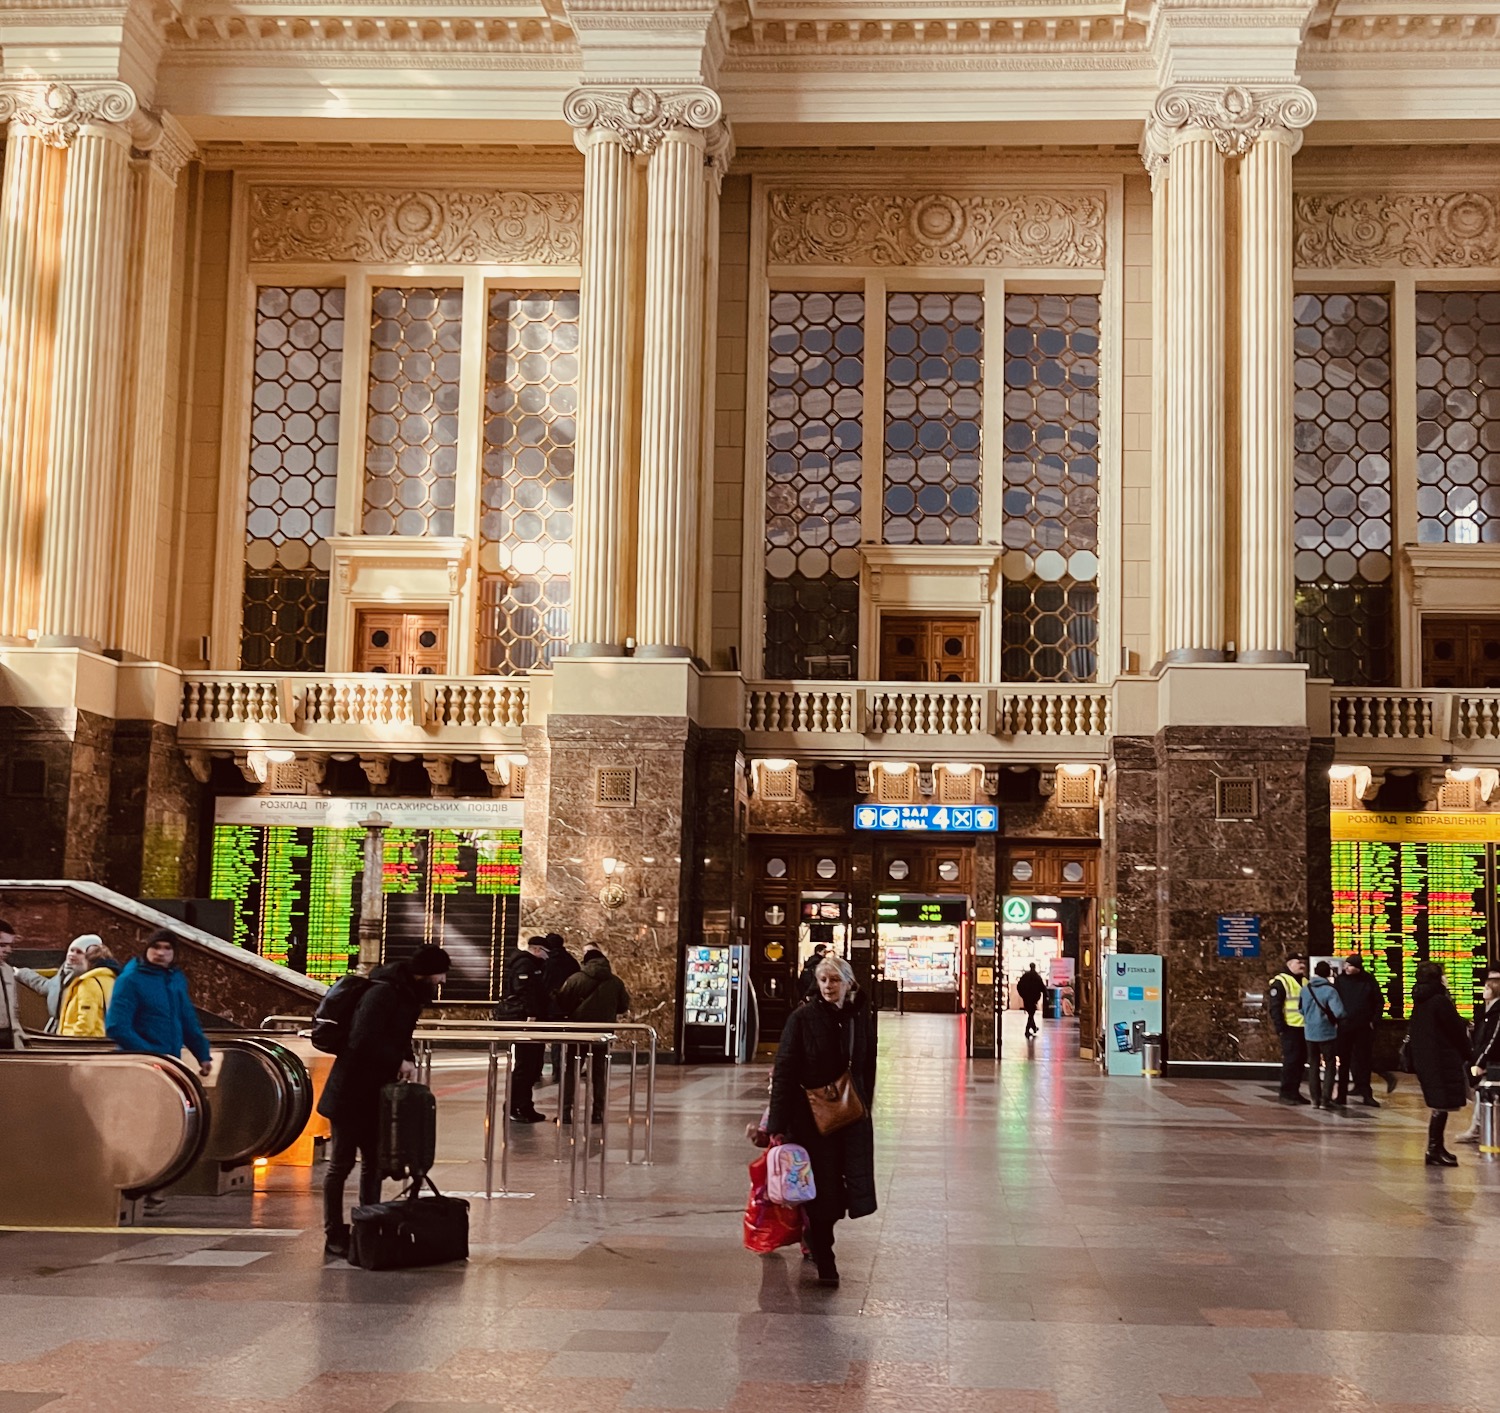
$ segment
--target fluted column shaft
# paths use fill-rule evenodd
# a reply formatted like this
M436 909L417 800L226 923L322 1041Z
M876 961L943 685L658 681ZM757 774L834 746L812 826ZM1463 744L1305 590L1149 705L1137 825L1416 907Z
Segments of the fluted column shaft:
M1168 216L1165 422L1166 541L1165 550L1165 657L1168 662L1218 661L1223 659L1225 604L1225 436L1221 394L1225 347L1225 162L1210 132L1189 128L1176 136L1169 155L1167 200Z
M584 154L584 242L580 299L580 360L577 444L574 476L574 532L573 607L571 655L621 655L627 629L626 570L631 518L631 240L636 204L632 154L619 134L597 127L580 134L577 141Z
M120 458L118 417L123 361L123 281L127 226L129 137L115 125L92 124L82 127L68 151L62 218L44 545L39 623L42 645L100 648L111 627L110 599L115 583L115 489Z
M703 384L702 342L705 217L705 134L699 129L683 128L667 133L650 156L647 180L647 258L636 608L636 656L690 657L693 640Z
M45 502L47 397L56 291L56 259L63 155L38 132L18 122L9 127L0 197L0 642L24 642L27 631L35 629Z
M1297 136L1283 128L1267 131L1248 149L1241 162L1239 290L1240 362L1239 417L1240 473L1237 657L1242 662L1292 661L1295 648L1293 549L1293 389L1292 160Z
M119 486L119 574L114 642L130 658L157 657L160 646L153 641L152 617L164 447L165 395L164 374L168 359L176 169L153 156L132 165L132 230L127 365L122 423L127 461Z

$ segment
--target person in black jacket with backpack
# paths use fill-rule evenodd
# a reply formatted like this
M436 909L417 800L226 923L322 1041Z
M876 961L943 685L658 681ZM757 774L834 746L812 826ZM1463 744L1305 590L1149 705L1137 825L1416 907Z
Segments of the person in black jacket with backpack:
M358 1155L361 1160L359 1187L360 1206L379 1202L381 1185L378 1154L381 1090L388 1084L415 1077L412 1036L421 1013L448 976L450 955L438 946L423 946L411 957L376 969L358 1002L319 1103L318 1112L330 1120L332 1131L329 1161L323 1188L325 1253L343 1258L349 1255L350 1229L344 1218L344 1188Z
M613 972L610 962L602 951L593 947L585 949L582 968L564 982L556 999L558 1019L576 1022L581 1026L610 1025L630 1009L630 997L624 984ZM608 1095L604 1088L606 1044L589 1046L589 1062L593 1088L591 1122L601 1122ZM570 1072L564 1078L561 1124L569 1124L572 1120L574 1077Z
M806 1148L811 1159L817 1194L807 1206L806 1248L817 1266L819 1284L837 1287L840 1279L834 1255L834 1225L843 1217L859 1218L877 1211L871 1111L876 1081L876 1042L873 1016L865 996L857 990L850 963L830 952L817 969L818 993L793 1011L786 1022L774 1064L767 1127L773 1143L794 1142ZM836 1083L847 1070L867 1113L862 1118L831 1133L819 1133L806 1090Z

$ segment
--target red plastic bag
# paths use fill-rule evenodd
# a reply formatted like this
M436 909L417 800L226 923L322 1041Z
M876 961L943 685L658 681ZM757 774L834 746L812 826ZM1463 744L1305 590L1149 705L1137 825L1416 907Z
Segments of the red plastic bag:
M767 1194L767 1154L761 1153L749 1166L751 1188L743 1220L743 1239L746 1249L763 1254L800 1241L803 1235L804 1219L802 1207L777 1204L770 1201Z

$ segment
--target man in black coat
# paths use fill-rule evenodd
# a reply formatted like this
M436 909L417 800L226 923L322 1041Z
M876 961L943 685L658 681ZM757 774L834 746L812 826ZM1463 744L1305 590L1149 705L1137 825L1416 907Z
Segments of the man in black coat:
M1475 1015L1472 1033L1470 1073L1472 1083L1476 1085L1487 1073L1500 1069L1500 967L1490 967L1483 988L1483 1007ZM1458 1142L1477 1143L1480 1137L1479 1120L1479 1100L1476 1094L1469 1127L1456 1137Z
M359 1205L370 1205L380 1200L381 1177L377 1161L381 1090L387 1084L416 1077L411 1038L422 1011L446 979L450 966L449 954L438 946L423 946L411 957L376 969L355 1008L347 1038L335 1061L317 1108L330 1121L332 1132L329 1161L323 1188L325 1252L345 1258L349 1253L350 1228L344 1220L344 1189L358 1153L360 1158Z
M547 1020L550 1014L545 979L545 965L550 951L543 936L528 938L526 948L513 951L504 959L502 995L494 1013L497 1020L512 1022ZM534 1107L533 1090L541 1075L545 1046L540 1042L526 1042L514 1045L514 1068L512 1072L509 1117L513 1122L530 1123L545 1122L545 1116Z
M559 1007L558 996L563 985L581 969L579 963L566 948L563 935L550 931L543 939L546 949L543 974L543 981L549 1007L542 1018L551 1021L565 1020L567 1016ZM555 1043L551 1048L551 1068L553 1081L559 1078L561 1046Z
M825 944L820 943L815 946L813 951L805 961L797 985L799 999L805 1000L817 992L816 971L824 956L827 949Z
M1031 963L1028 969L1016 982L1016 989L1027 1015L1025 1038L1031 1038L1039 1032L1036 1016L1037 1008L1045 994L1046 987L1043 979L1038 972L1035 963Z
M1365 1107L1380 1107L1372 1092L1371 1081L1376 1024L1383 1010L1384 1001L1379 984L1364 968L1363 957L1351 954L1345 961L1335 983L1336 990L1344 1009L1336 1044L1338 1078L1334 1104L1345 1105L1351 1089Z

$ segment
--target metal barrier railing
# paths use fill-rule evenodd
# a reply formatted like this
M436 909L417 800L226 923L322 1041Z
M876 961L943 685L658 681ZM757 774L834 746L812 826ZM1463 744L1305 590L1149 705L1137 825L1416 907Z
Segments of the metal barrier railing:
M556 1161L563 1162L566 1131L570 1186L569 1201L577 1200L580 1159L583 1173L583 1195L587 1195L590 1136L588 1121L596 1078L585 1060L592 1045L612 1046L622 1035L631 1040L627 1119L627 1166L634 1163L639 1049L647 1041L644 1164L653 1164L657 1035L653 1027L643 1023L622 1022L595 1030L565 1022L516 1022L436 1019L419 1023L413 1035L413 1050L423 1082L430 1082L433 1050L438 1043L488 1048L484 1139L487 1199L493 1196L494 1141L499 1090L498 1069L500 1049L505 1048L507 1058L503 1108L500 1115L500 1196L517 1196L508 1186L509 1123L514 1055L511 1047L520 1042L560 1045L559 1099L563 1090L562 1076L573 1068L574 1090L573 1122L565 1129L559 1112ZM605 1196L605 1159L608 1147L609 1115L608 1098L613 1059L606 1047L602 1079L599 1196ZM311 1027L311 1016L271 1015L262 1020L263 1029Z

